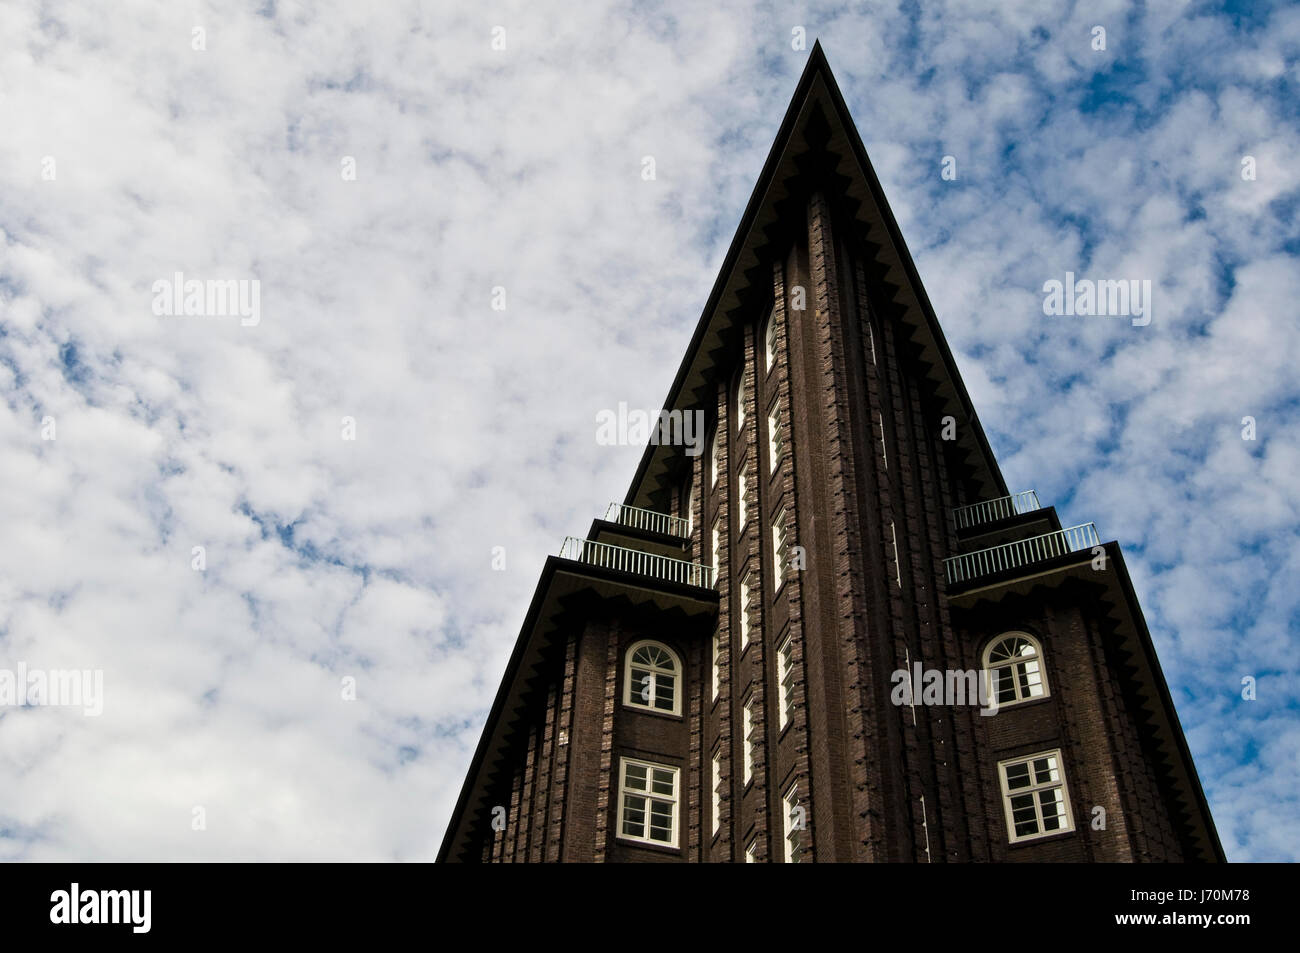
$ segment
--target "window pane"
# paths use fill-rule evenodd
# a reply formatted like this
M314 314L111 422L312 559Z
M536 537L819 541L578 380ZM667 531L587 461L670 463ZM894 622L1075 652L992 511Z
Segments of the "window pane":
M631 788L643 791L647 789L647 770L645 766L634 764L625 764L625 786Z
M671 842L672 838L673 805L668 802L651 802L650 826L649 837L654 840L666 842Z
M624 800L624 812L623 831L624 835L639 837L644 835L644 825L645 819L644 806L645 802L643 798L625 795Z
M1042 784L1055 782L1059 779L1055 757L1049 757L1034 760L1034 766L1035 776L1037 784Z
M655 769L653 773L653 793L672 796L674 792L674 777L673 772L659 769Z
M1029 767L1028 763L1023 763L1008 765L1006 768L1007 788L1011 790L1030 786Z
M659 676L655 687L654 702L654 707L671 712L674 706L675 686L675 680L670 676Z
M1011 701L1015 701L1017 697L1015 684L1011 676L1010 668L994 668L992 674L996 697L999 703Z

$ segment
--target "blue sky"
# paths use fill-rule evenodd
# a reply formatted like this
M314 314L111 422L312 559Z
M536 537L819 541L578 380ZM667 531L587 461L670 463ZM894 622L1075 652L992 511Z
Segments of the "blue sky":
M1230 859L1298 858L1300 467L1298 140L1300 11L1281 4L715 4L491 5L391 4L381 16L354 4L121 4L109 18L70 5L16 2L1 8L0 109L7 123L0 145L0 486L0 664L103 669L103 716L45 707L0 713L0 856L11 859L431 859L545 556L626 491L640 451L596 442L595 413L619 404L654 409L664 397L808 53L791 48L794 27L822 41L1008 481L1121 541ZM1042 284L1065 275L1152 280L1153 322L1043 315ZM262 319L157 316L150 287L180 271L193 278L260 281ZM1245 675L1257 679L1257 700L1240 698ZM1257 440L1242 440L1242 417L1256 418Z

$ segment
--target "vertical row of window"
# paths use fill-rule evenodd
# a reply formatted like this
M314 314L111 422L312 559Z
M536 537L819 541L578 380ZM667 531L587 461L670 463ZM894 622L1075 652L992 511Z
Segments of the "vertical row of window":
M745 704L743 708L742 725L743 751L743 784L747 786L753 780L755 763L754 724L754 711L755 701L752 696Z
M750 785L758 773L757 756L761 740L756 696L751 694L742 706L740 727L742 786ZM737 608L740 653L744 652L754 638L758 623L752 609L754 593L760 590L757 569L745 568L738 581ZM792 640L788 635L777 648L779 725L782 730L788 724L793 706L794 667ZM788 566L786 510L782 504L773 516L770 525L772 545L773 592L780 591ZM781 424L782 404L777 396L766 415L768 448L766 473L769 480L779 473L785 450ZM754 510L750 497L751 462L746 455L737 466L736 521L736 537L744 534ZM767 319L762 333L764 370L770 373L777 358L777 325L774 311ZM738 433L743 432L747 409L746 373L743 363L736 381L734 397ZM759 842L754 838L744 848L744 859L748 864L758 860ZM717 698L719 637L715 635L714 662L714 697ZM720 466L715 433L710 467L715 476ZM755 476L761 478L762 467L755 465ZM714 567L721 568L716 555Z
M781 425L782 406L779 395L773 402L767 417L768 469L769 478L778 473L785 449ZM749 461L740 462L737 474L737 489L735 533L741 534L749 521L751 509ZM734 396L737 433L742 433L747 411L747 396L745 370L743 364L737 376ZM711 527L709 562L713 569L716 586L721 568L720 558L722 539L721 516L716 515ZM722 464L720 449L720 430L715 428L709 444L709 490L717 485ZM766 369L770 371L775 361L776 324L774 314L766 321L765 340ZM693 534L694 485L693 481L687 494L688 528ZM773 532L781 525L780 545L784 547L784 510L772 524ZM781 553L776 564L785 567L784 553ZM784 575L778 574L776 588L780 587Z
M624 839L666 846L677 846L680 769L631 758L620 758L618 831ZM662 714L680 714L681 663L671 649L652 641L632 645L626 656L624 704ZM794 660L792 640L788 635L777 648L778 718L781 730L789 723L794 702ZM742 784L749 785L757 774L758 715L753 694L741 708ZM757 587L756 570L746 569L738 581L738 622L740 651L745 651L758 627L751 604ZM781 588L789 565L785 507L781 505L770 523L773 552L774 592ZM781 428L782 405L778 396L767 413L768 477L778 473L786 449ZM750 460L744 459L738 464L734 533L743 534L755 510L750 495ZM711 831L718 834L722 823L722 803L726 786L723 757L720 748L710 758ZM725 542L722 513L715 513L709 526L708 557L717 581L720 577ZM747 416L747 384L743 365L734 389L736 432L742 433ZM707 489L716 488L723 465L718 427L710 439ZM712 638L710 675L712 699L720 696L722 632L716 632ZM765 370L772 371L777 355L777 329L774 316L769 316L763 332ZM798 825L787 816L784 859L797 862L800 856ZM692 480L685 494L688 533L694 535L695 507L708 498L697 500L696 483ZM787 814L798 805L798 788L790 788L783 799ZM743 852L746 863L758 859L758 841L752 839ZM702 505L701 514L707 519L709 510Z

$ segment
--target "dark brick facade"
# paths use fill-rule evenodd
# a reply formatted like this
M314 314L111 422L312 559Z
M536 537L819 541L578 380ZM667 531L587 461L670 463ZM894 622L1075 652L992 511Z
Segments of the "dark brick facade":
M719 450L716 482L709 456L650 447L626 502L691 521L679 558L710 564L715 521L721 540L715 609L704 615L675 612L669 595L650 607L615 594L654 587L643 578L592 581L580 604L565 604L529 678L509 672L443 849L443 858L501 861L726 862L785 860L786 792L796 785L804 812L801 859L820 862L1111 861L1219 860L1223 856L1116 545L1036 561L973 586L950 586L945 560L977 548L1060 533L1050 507L969 532L958 530L954 510L1007 492L850 120L818 48L803 79L667 407L705 411ZM974 705L894 703L892 674L916 664L942 671L980 671L989 640L1015 630L1038 639L1049 691L986 717ZM1013 843L1008 833L998 763L1058 751L1073 829ZM676 847L649 845L619 837L619 760L625 756L678 770ZM656 639L679 656L680 715L623 705L626 653L640 639ZM793 657L790 719L780 726L780 646L789 638ZM743 710L752 701L753 779L744 783ZM776 579L773 520L784 513L786 573ZM768 416L776 406L784 453L773 471ZM719 830L713 831L713 756L723 764ZM740 580L750 578L749 643L742 646ZM713 697L711 632L720 635L718 695ZM774 323L775 361L765 360L768 316ZM745 378L743 420L735 403L738 376ZM486 823L493 806L505 808L505 826ZM543 637L525 627L519 653Z

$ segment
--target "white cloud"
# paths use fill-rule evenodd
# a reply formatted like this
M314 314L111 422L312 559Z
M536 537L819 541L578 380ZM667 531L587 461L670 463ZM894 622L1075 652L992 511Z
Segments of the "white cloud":
M278 5L275 16L139 2L107 16L22 2L0 8L0 84L3 259L0 263L0 486L0 633L4 659L104 668L107 704L98 720L37 708L0 716L6 856L46 859L429 858L435 850L545 554L623 494L640 451L595 444L595 411L618 403L654 408L666 391L806 55L789 48L792 25L821 36L883 181L1008 475L1143 550L1129 557L1174 688L1234 696L1240 671L1294 671L1297 424L1294 222L1296 132L1273 85L1300 46L1300 16L1280 11L1262 35L1234 36L1225 21L1112 5L1061 21L1033 4L906 8L688 6L650 21L625 6L579 5L557 21L520 2L483 15L414 3L380 19L356 5ZM1283 775L1298 734L1293 691L1282 683L1256 719L1227 704L1181 712L1233 857L1296 857L1295 841L1271 842L1267 821L1296 795L1274 781L1275 802L1236 782L1241 745L1259 744L1258 772ZM1161 294L1151 327L1042 317L1040 285L1067 269L1152 278ZM150 286L179 270L190 277L260 279L263 321L154 316ZM1080 113L1088 83L1138 61L1147 73L1130 106ZM1107 58L1087 46L1093 22L1112 24ZM1243 151L1259 159L1258 181L1240 181ZM1244 414L1259 418L1260 441L1239 440ZM958 157L958 182L938 179L944 153ZM193 806L208 808L208 830L190 830ZM507 51L488 47L495 24L506 25ZM357 701L339 697L345 675L357 677ZM507 570L490 569L494 545L506 547ZM189 568L196 545L206 546L207 571ZM493 287L506 287L508 310L491 309ZM356 419L357 440L341 440L341 418ZM57 420L58 440L40 439L45 416ZM641 180L644 155L656 158L656 181ZM206 29L207 50L191 49L193 26ZM356 158L356 181L340 176L344 156Z

